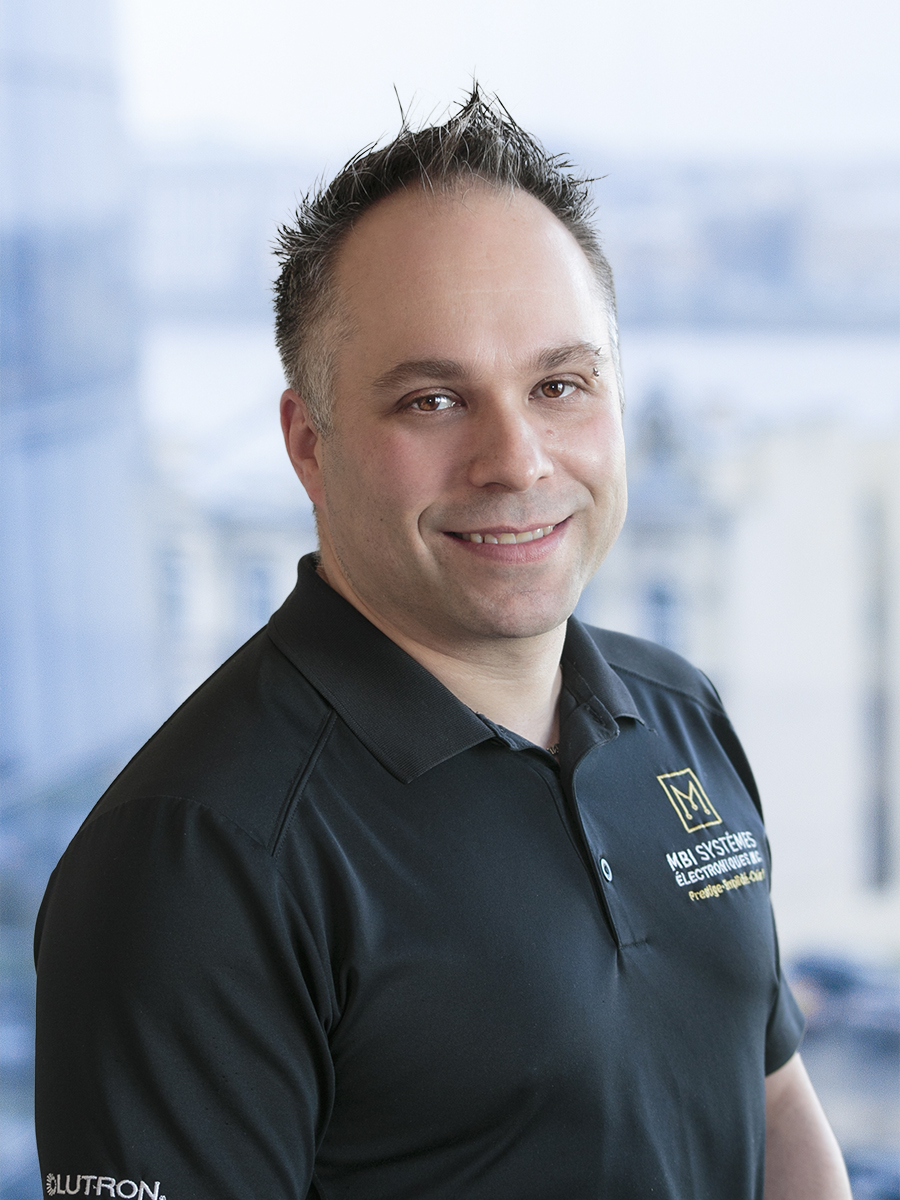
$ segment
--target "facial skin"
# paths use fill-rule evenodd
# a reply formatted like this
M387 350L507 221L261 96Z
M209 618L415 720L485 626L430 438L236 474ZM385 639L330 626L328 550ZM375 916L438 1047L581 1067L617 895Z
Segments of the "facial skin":
M541 203L524 193L500 193L477 184L447 195L414 189L388 197L366 213L346 238L337 260L337 288L347 323L335 357L333 432L323 439L311 428L302 399L290 390L282 397L282 423L291 460L317 510L322 568L330 584L400 644L415 643L461 659L489 646L560 633L584 586L612 545L624 519L626 496L620 402L609 354L605 308L587 259L570 233ZM544 536L509 545L509 538L542 529Z

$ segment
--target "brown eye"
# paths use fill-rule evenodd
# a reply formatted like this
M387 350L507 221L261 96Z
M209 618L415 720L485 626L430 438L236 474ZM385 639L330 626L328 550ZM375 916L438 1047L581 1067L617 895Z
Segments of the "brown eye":
M412 407L421 412L431 413L445 410L453 406L455 402L453 398L443 394L433 394L420 397L413 402Z
M540 385L540 390L543 396L552 399L558 399L570 394L574 389L574 385L565 381L555 380L551 380Z

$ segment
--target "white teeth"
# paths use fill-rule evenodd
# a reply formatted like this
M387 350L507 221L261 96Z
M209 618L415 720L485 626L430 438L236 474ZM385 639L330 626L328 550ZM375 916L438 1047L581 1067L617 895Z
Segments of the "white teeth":
M495 536L490 534L468 533L460 534L461 539L475 543L498 544L512 544L523 543L538 540L554 530L554 524L517 534L505 533Z

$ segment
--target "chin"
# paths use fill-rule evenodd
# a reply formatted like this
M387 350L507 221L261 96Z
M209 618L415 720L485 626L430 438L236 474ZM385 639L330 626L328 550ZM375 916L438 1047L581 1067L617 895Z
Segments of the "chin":
M574 610L578 597L530 605L522 605L522 596L515 596L508 604L492 606L489 610L470 614L469 619L464 622L470 632L480 639L514 639L538 637L556 629L565 622Z

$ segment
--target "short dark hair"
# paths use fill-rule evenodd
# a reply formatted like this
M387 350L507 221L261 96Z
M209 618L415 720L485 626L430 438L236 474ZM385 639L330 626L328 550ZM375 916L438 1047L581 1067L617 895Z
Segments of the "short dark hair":
M448 190L459 180L469 178L499 189L521 190L535 197L568 228L583 250L598 280L608 311L612 354L621 391L613 275L593 224L595 210L590 186L593 180L574 174L572 164L560 155L549 155L540 142L515 122L497 97L486 98L476 83L470 95L444 124L413 130L404 117L400 133L384 148L367 147L352 158L330 183L303 197L292 222L279 228L274 252L283 265L275 285L276 339L287 381L303 398L318 432L329 432L333 344L323 334L324 321L337 310L332 286L335 257L344 237L363 214L381 200L417 182L431 191Z

